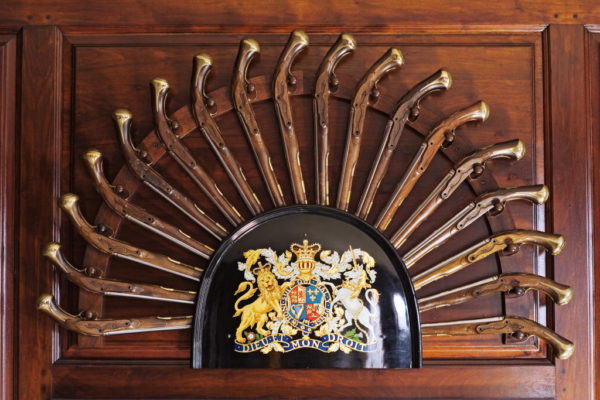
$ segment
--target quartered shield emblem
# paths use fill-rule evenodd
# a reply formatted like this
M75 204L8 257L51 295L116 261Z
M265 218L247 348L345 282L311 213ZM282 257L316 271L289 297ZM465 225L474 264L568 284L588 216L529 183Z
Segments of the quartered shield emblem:
M286 310L284 315L292 326L300 329L304 332L310 333L316 327L325 321L330 314L331 302L330 294L325 287L320 286L317 281L312 280L307 283L300 283L293 287L286 290L283 294L281 302L282 308Z
M340 255L337 251L321 250L321 244L309 244L307 239L301 244L292 244L289 251L278 254L270 248L248 250L244 252L245 262L238 262L238 269L244 272L245 281L240 284L235 294L240 296L235 303L234 317L241 317L235 336L235 351L245 353L259 351L266 354L272 351L287 352L302 348L310 348L326 352L374 351L378 343L373 331L372 322L376 317L371 311L369 306L377 306L380 292L370 286L376 280L375 261L365 250L349 248Z

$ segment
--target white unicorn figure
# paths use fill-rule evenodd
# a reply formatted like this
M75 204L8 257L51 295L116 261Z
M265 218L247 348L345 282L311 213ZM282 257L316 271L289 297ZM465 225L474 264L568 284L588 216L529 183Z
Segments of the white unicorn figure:
M345 280L337 290L335 297L332 302L332 306L337 303L342 303L345 310L345 315L346 323L338 330L340 332L354 324L365 336L365 342L368 342L368 331L372 331L371 318L374 316L364 304L362 300L358 297L364 288L365 290L365 297L372 306L377 305L379 297L379 292L375 289L371 288L370 282L374 282L376 275L373 269L374 264L374 260L366 253L358 249L353 250L351 247L348 252L345 252L342 258L348 253L352 259L354 267L350 270L344 273ZM366 270L363 265L356 262L356 257L361 257L366 266Z

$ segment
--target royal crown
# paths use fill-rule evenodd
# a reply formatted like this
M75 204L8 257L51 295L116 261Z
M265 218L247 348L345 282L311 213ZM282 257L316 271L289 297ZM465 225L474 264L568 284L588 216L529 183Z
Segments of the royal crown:
M314 262L315 255L321 250L321 245L316 243L308 245L308 240L304 239L302 245L295 243L291 245L291 251L295 254L297 258L297 262L310 261Z

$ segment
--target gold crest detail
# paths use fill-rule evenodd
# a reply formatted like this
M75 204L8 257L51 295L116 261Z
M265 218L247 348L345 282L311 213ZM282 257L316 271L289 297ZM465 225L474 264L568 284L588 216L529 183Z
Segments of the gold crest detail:
M235 333L235 350L239 352L287 352L302 348L311 348L326 352L374 351L378 343L373 331L373 324L377 319L370 309L378 304L379 292L371 286L376 280L375 261L366 251L350 247L340 255L337 251L323 250L320 244L303 240L302 244L292 243L289 249L278 255L272 248L252 249L243 253L244 261L238 263L238 269L244 273L245 281L241 282L234 295L241 295L234 304L234 317L241 317Z

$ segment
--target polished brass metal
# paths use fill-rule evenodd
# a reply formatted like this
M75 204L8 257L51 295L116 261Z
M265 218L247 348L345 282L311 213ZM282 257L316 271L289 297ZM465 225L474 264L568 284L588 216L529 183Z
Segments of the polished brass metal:
M548 328L526 318L510 316L500 316L496 317L479 319L421 324L421 332L422 336L455 336L470 335L493 334L523 334L535 336L549 343L553 348L556 353L556 357L560 359L567 359L573 354L575 345L570 341L564 338Z
M233 206L218 187L216 183L206 171L195 159L189 150L177 136L173 131L174 127L178 125L167 116L166 103L169 86L168 82L161 78L153 78L151 82L153 111L156 130L159 137L165 146L169 154L182 168L214 204L233 226L237 226L244 220L237 209Z
M404 61L402 54L398 49L391 48L378 60L374 63L360 81L355 91L352 101L347 135L341 174L336 207L341 210L348 211L351 193L352 181L359 156L363 130L368 106L373 102L377 101L380 93L377 87L378 82L388 73L398 68L403 65Z
M454 166L418 208L393 235L390 241L397 248L461 185L469 177L473 178L479 176L483 171L486 162L490 160L501 158L516 160L521 159L525 153L525 146L521 140L512 140L506 142L502 142L481 149L465 157ZM375 226L387 226L389 222L381 224L384 221L379 221Z
M89 224L82 214L79 207L79 198L73 194L64 194L61 199L61 207L67 213L78 232L88 243L101 252L148 266L154 268L166 271L192 280L199 281L203 272L202 268L191 266L164 255L135 247L127 243L106 235L97 232L97 227ZM203 257L208 258L209 254Z
M273 203L277 207L285 206L285 201L282 190L279 184L273 168L270 155L261 133L252 108L250 96L255 95L255 87L249 80L247 75L249 66L254 57L260 52L260 46L254 39L244 39L240 44L239 50L234 71L232 86L232 102L249 141L255 157Z
M418 299L419 312L424 312L430 310L459 304L482 297L498 293L503 293L508 297L519 297L531 290L539 291L544 293L558 305L565 305L570 301L573 295L572 289L568 286L556 282L548 278L533 274L523 273L508 273L494 276L466 285Z
M412 278L414 289L418 290L427 285L433 282L455 273L497 252L502 252L506 255L511 255L517 253L521 244L531 244L541 246L554 255L559 254L564 247L564 238L560 235L537 231L525 230L513 230L496 234L468 248L430 268L420 273ZM406 265L409 269L414 263L410 260L404 259Z
M449 240L455 234L464 229L487 213L493 215L497 215L503 211L508 201L523 200L532 202L536 204L542 204L546 202L549 196L549 189L544 185L533 185L520 187L501 189L494 191L485 193L479 196L429 236L416 246L405 254L404 258L410 260L413 264L429 253ZM404 241L399 241L397 247L401 247Z
M294 89L297 81L291 71L292 64L297 57L309 44L309 38L303 31L295 30L291 34L287 44L282 52L278 61L273 79L273 95L276 113L284 146L284 151L290 175L295 204L307 204L306 190L302 174L299 143L294 127L290 94Z
M63 255L60 244L56 243L49 243L44 250L44 254L64 275L70 281L79 287L91 292L110 296L127 297L191 304L195 304L196 292L179 290L164 287L156 285L127 282L94 276L89 273L91 269L79 269L73 266Z
M171 185L154 169L144 160L145 156L145 152L138 149L133 145L130 131L132 118L131 113L127 110L119 109L114 112L113 117L116 124L123 154L130 168L139 179L147 186L173 205L193 221L202 227L210 231L214 231L225 230L225 228L217 226L215 222L201 209L191 200Z
M396 187L392 195L383 209L375 225L377 229L385 232L400 206L412 191L417 182L421 178L428 168L434 157L442 146L447 146L454 141L455 130L462 125L474 121L481 122L486 120L489 115L489 107L485 102L481 101L468 107L456 112L436 126L425 138L400 182ZM394 244L399 248L400 244Z
M429 77L416 85L400 99L386 126L383 138L358 206L356 215L363 219L366 219L371 210L376 193L381 183L389 168L391 160L403 131L406 123L409 119L416 120L419 114L419 103L429 94L444 89L450 88L452 81L450 74L444 70L439 70Z
M180 229L151 214L144 209L132 203L127 199L115 192L116 188L109 183L103 172L103 158L101 153L96 150L92 150L85 153L84 157L85 163L92 177L96 190L102 197L107 205L120 216L171 241L192 252L205 258L212 254L213 249L202 243L194 239Z
M316 171L316 190L317 204L328 206L330 205L329 194L329 140L328 136L329 132L329 96L339 88L339 82L335 74L335 69L339 62L356 48L356 42L353 36L343 32L338 38L336 42L330 49L322 61L316 76L315 89L313 99L313 111L315 130L315 149Z
M193 72L192 95L193 106L192 108L193 114L199 128L211 146L250 212L254 215L256 215L264 211L262 206L257 196L247 181L244 173L240 165L229 147L228 147L214 118L211 110L216 108L214 100L206 94L206 83L210 72L212 68L212 60L208 55L202 54L194 56Z
M192 316L168 317L148 317L117 319L86 319L79 315L74 315L67 312L58 305L51 294L42 294L38 300L37 309L44 312L65 328L79 334L91 336L107 336L120 334L124 334L170 330L187 329L191 328Z

